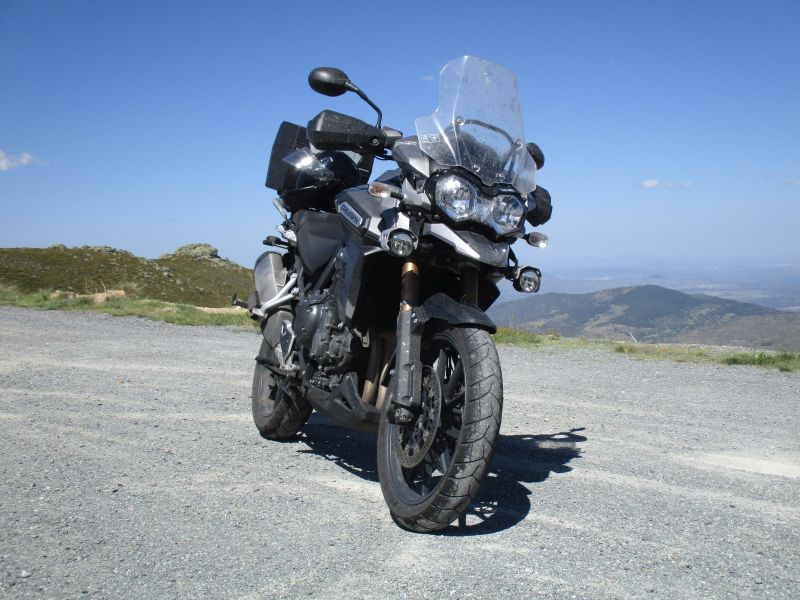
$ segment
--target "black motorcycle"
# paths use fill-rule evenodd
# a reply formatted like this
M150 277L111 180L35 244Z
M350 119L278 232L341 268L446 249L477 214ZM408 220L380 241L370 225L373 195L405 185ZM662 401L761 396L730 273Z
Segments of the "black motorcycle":
M353 91L377 111L377 125L326 109L302 127L284 121L272 149L266 184L280 194L274 202L284 221L264 243L276 249L260 255L254 269L255 289L246 303L233 298L260 322L263 335L252 387L252 416L261 435L272 440L292 439L315 409L348 427L378 432L377 462L382 491L395 522L412 531L444 529L467 510L487 472L498 437L503 399L501 367L491 335L497 328L484 312L499 297L497 282L506 277L519 292L537 292L542 274L536 267L520 266L510 246L520 238L535 246L546 245L546 236L537 232L525 233L524 220L535 226L549 220L551 208L548 192L535 186L534 176L545 160L536 144L525 144L515 77L507 69L474 57L462 57L447 64L440 73L439 108L432 114L416 119L417 136L403 137L400 132L381 125L381 110L338 68L317 68L307 78L312 89L330 97ZM393 160L398 166L369 183L374 160Z

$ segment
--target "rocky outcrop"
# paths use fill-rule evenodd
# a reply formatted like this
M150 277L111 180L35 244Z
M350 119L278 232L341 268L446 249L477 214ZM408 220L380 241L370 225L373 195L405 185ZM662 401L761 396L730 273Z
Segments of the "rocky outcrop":
M200 259L214 259L221 260L217 248L209 244L203 243L192 243L180 247L176 249L172 256L185 256ZM159 258L165 258L170 256L169 254L163 255Z

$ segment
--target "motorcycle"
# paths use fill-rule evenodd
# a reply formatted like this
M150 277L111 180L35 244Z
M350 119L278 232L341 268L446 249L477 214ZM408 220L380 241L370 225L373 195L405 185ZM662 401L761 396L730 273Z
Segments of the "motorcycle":
M266 186L279 192L274 203L281 216L280 236L268 236L263 242L272 248L256 259L253 291L245 303L234 296L231 303L246 307L263 332L252 384L252 413L257 430L268 440L286 440L295 436L316 409L344 426L377 433L377 465L382 492L395 523L408 530L424 532L443 529L462 516L476 496L498 440L503 401L502 368L491 336L497 329L485 312L499 296L498 281L509 278L518 292L537 293L542 273L536 267L520 265L511 247L518 239L540 248L548 238L539 232L525 233L525 220L535 227L550 219L550 196L534 179L545 158L536 144L525 144L515 76L503 67L469 55L448 63L440 73L439 107L431 114L416 119L416 135L405 137L398 131L381 125L382 111L339 68L315 68L307 78L313 91L332 97L353 91L377 111L377 125L331 110L323 110L304 127L286 122L281 124L270 155ZM392 160L399 166L369 182L375 160Z

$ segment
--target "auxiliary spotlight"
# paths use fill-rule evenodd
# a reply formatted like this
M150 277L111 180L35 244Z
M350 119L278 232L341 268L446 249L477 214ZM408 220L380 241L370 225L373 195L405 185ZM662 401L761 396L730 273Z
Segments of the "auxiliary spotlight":
M416 249L418 240L412 232L407 230L399 228L383 232L380 239L381 247L392 255L399 257L407 257Z
M515 290L527 293L535 293L539 291L541 279L541 274L540 270L534 267L524 267L518 272L517 276L513 281L513 286Z

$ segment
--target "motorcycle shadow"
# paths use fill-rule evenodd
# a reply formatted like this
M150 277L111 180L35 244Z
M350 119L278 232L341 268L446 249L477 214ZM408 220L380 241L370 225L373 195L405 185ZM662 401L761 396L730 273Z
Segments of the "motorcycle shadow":
M572 471L571 461L580 457L581 451L578 444L587 440L586 436L579 434L586 429L581 427L567 431L543 434L500 435L489 473L484 479L479 497L469 508L464 516L450 527L434 534L447 536L482 535L499 532L514 526L525 519L531 508L530 496L532 492L525 484L543 483L552 473L562 474ZM308 447L299 452L319 455L360 478L378 482L375 445L376 435L346 429L315 412L300 434L299 441Z

